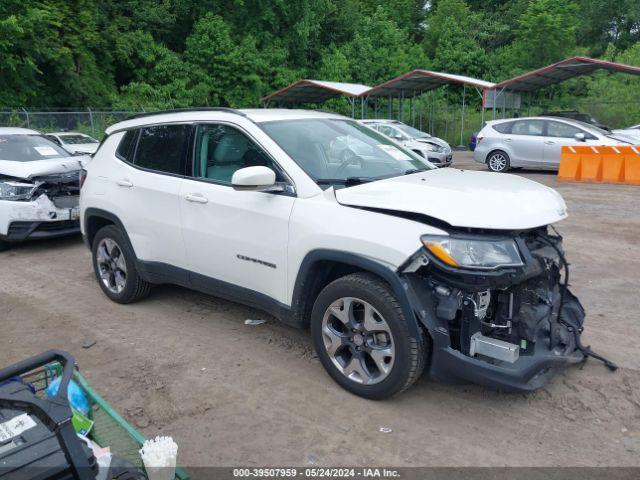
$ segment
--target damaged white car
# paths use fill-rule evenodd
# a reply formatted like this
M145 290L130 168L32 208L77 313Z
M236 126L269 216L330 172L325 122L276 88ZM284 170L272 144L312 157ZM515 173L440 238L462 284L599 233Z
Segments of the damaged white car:
M541 386L561 368L596 355L580 343L585 312L568 287L568 268L560 237L551 225L567 217L565 202L556 191L521 177L436 167L426 159L369 127L341 116L316 111L207 109L156 113L133 118L108 127L106 139L86 168L81 194L81 224L86 243L92 249L94 274L102 291L115 302L129 303L145 297L153 284L173 283L260 308L293 326L309 328L321 363L338 384L358 395L376 400L399 392L413 384L425 369L434 377L449 381L472 381L503 389L528 392ZM351 155L343 155L345 140L359 148Z
M22 128L0 128L0 250L5 249L12 243L35 239L48 238L79 233L79 210L78 206L79 188L80 157L71 157L68 152L36 131Z

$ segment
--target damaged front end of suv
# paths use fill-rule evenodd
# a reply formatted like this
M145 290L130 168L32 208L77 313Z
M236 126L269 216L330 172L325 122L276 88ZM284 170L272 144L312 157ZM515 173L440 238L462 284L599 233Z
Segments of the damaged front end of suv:
M580 340L585 314L583 307L568 288L569 269L562 249L562 238L547 226L530 230L503 234L464 231L454 232L447 236L426 236L421 239L424 246L398 270L403 280L417 315L430 332L433 342L431 376L446 381L453 379L467 380L509 391L530 391L541 387L562 367L580 362L591 356L601 359L613 370L617 367L581 344Z
M24 179L5 176L0 176L0 240L6 244L33 239L56 237L79 233L79 170L69 172L47 174Z

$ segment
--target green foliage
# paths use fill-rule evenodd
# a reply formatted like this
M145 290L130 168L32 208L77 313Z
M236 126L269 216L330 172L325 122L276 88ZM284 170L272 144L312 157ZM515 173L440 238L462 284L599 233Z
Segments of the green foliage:
M0 4L0 105L7 107L110 107L121 110L216 105L238 107L258 105L260 97L303 77L374 85L415 68L428 68L498 81L577 53L640 65L640 2L636 0L178 0L3 0ZM574 107L576 103L612 102L602 118L637 121L640 114L634 106L621 112L620 102L638 102L639 78L621 75L602 74L574 80L538 93L536 101ZM439 110L460 103L459 90L434 93ZM351 108L344 100L333 100L325 106L348 114ZM480 101L475 94L466 96L472 117L478 110ZM455 115L452 111L444 115L444 130L449 131L447 116ZM415 102L425 108L425 99Z

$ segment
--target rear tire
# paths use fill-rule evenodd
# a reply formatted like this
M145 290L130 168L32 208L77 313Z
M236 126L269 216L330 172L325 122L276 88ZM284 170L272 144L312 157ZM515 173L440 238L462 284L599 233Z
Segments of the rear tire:
M105 294L115 302L123 304L133 303L149 295L151 285L140 277L136 269L136 260L135 255L121 230L113 225L108 225L99 230L94 238L92 247L94 271L99 285Z
M7 250L10 248L8 243L2 240L0 240L0 252L3 251Z
M384 399L407 389L421 376L430 353L430 344L419 327L419 339L410 333L408 322L398 301L389 286L376 276L365 273L356 273L337 279L323 289L316 299L311 316L311 333L315 349L322 364L332 378L345 389L359 396L370 399Z
M506 172L510 167L510 159L507 153L503 151L494 151L488 156L486 161L488 169L493 172L500 173Z

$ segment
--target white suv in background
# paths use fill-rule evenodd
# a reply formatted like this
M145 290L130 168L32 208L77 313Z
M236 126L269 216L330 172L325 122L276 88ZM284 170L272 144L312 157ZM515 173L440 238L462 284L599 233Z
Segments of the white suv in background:
M349 391L368 398L383 398L411 386L426 367L433 377L448 380L469 380L504 389L527 391L541 386L560 366L581 361L588 352L578 344L585 311L559 278L566 267L560 238L548 226L567 217L564 200L554 190L520 177L435 168L423 158L356 121L333 114L300 110L251 110L207 109L155 113L130 119L111 126L101 147L86 167L81 195L81 221L84 237L93 254L93 266L98 284L109 298L123 304L145 297L153 284L173 283L263 309L292 326L309 327L319 358L332 378ZM333 146L347 137L366 147L366 155L341 156Z
M514 119L489 121L476 137L476 145L473 155L475 161L486 164L489 170L496 172L505 172L511 168L520 167L535 169L558 170L562 146L590 145L594 146L611 145L628 145L634 143L633 139L601 129L593 125L574 120L552 117L528 117Z

